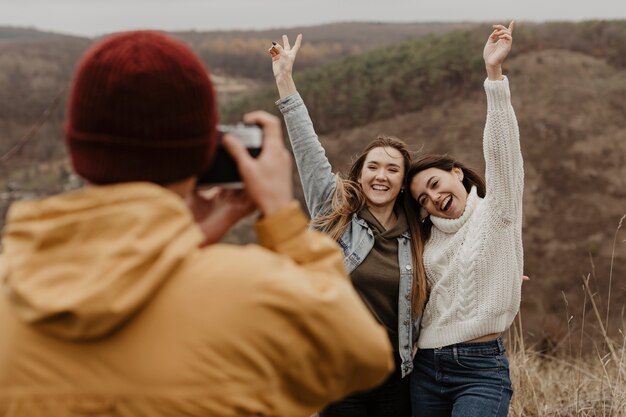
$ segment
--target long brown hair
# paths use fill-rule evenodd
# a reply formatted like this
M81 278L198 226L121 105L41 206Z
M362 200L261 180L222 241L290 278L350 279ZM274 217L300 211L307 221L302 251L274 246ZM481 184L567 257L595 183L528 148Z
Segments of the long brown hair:
M359 212L366 206L367 200L358 181L360 177L367 156L372 149L389 147L398 150L402 156L404 164L403 168L405 175L411 163L411 154L405 142L397 138L385 136L380 136L367 145L363 150L354 160L350 168L347 180L337 174L335 178L336 188L331 201L331 210L326 214L321 215L312 220L312 225L318 229L326 233L334 239L338 241L351 221L354 214ZM423 249L424 245L419 218L409 213L406 209L405 199L399 195L396 199L396 209L405 211L411 235L410 242L413 262L411 301L414 316L422 312L428 296L426 276L422 260ZM401 190L401 194L410 194Z
M411 195L410 188L413 178L419 173L430 168L436 168L450 172L455 168L460 168L463 172L463 178L462 182L464 187L469 194L473 185L476 187L478 196L484 197L486 193L485 181L482 176L473 169L468 167L447 155L434 154L430 154L422 157L411 164L405 177L405 188L409 190L406 194L405 203L406 209L419 217L422 210L421 206ZM422 221L422 233L425 240L429 238L432 227L432 222L428 216Z

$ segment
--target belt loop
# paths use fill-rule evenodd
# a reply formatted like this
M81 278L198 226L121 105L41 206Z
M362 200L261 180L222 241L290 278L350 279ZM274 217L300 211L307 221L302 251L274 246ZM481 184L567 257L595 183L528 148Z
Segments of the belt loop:
M502 337L500 335L497 339L497 341L499 352L497 353L502 354L503 354L505 350L505 349Z
M458 361L458 352L457 347L455 344L453 347L452 345L453 357L455 361Z

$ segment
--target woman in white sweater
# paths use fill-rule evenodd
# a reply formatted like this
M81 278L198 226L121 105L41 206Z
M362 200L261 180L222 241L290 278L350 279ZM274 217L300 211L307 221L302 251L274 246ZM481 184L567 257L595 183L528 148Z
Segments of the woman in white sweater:
M416 212L425 215L422 222L427 238L423 257L430 289L430 296L423 315L411 387L413 416L507 416L512 391L507 360L501 335L510 325L519 309L523 263L521 230L523 179L523 164L519 142L519 133L515 115L511 105L508 79L502 75L501 65L511 49L513 25L513 21L509 26L495 25L483 52L488 77L484 84L487 96L487 116L483 143L486 166L486 183L472 170L446 156L429 155L413 163L407 174L406 186L411 192Z

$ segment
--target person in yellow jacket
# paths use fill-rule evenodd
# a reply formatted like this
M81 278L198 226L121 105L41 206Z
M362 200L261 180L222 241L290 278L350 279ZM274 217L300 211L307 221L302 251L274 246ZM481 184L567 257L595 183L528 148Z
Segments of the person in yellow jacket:
M216 102L207 70L186 45L164 34L144 30L112 35L90 48L78 66L69 100L66 143L75 171L90 184L85 188L36 201L16 202L8 212L0 259L0 416L304 416L354 391L368 389L384 381L393 368L391 348L384 329L377 324L352 287L344 269L341 251L333 240L307 228L307 220L292 196L291 159L284 146L279 119L262 112L248 113L243 120L263 126L265 147L255 160L235 138L225 135L224 144L236 161L244 182L247 198L219 192L211 201L195 192L196 176L209 165L216 138ZM259 245L236 246L216 243L227 230L254 207L262 214L256 225Z

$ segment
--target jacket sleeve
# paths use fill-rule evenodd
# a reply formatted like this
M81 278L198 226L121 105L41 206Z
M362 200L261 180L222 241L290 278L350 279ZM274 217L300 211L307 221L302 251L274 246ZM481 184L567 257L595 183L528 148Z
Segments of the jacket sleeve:
M331 198L336 188L335 181L331 166L315 131L306 107L299 93L295 93L279 100L275 103L283 114L303 189L308 210L312 219L324 213L331 208Z
M524 172L523 167L523 161L520 146L520 137L516 117L511 103L508 77L499 81L485 80L484 86L487 96L487 116L483 143L486 172L486 198L496 209L503 220L509 222L521 216Z
M351 282L344 269L341 252L334 241L321 233L307 228L306 219L294 201L293 205L258 222L257 230L260 243L267 248L288 258L293 262L280 261L270 269L274 285L269 298L272 305L270 311L275 312L272 319L277 328L281 329L279 337L291 348L275 359L280 361L282 391L294 401L294 408L281 410L277 415L296 415L303 410L297 408L296 404L311 406L309 411L314 411L355 391L369 389L381 383L393 368L392 350L385 330L375 320L353 288Z

